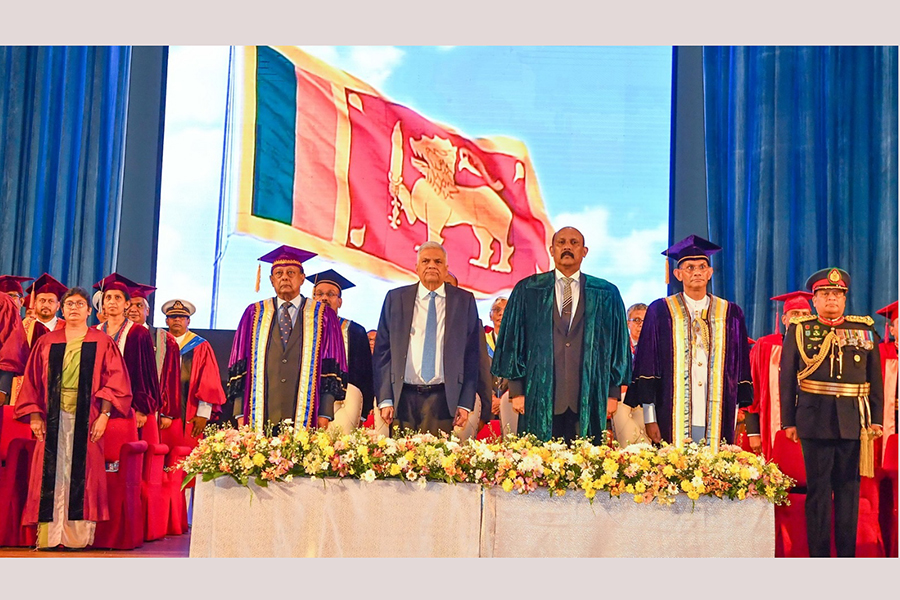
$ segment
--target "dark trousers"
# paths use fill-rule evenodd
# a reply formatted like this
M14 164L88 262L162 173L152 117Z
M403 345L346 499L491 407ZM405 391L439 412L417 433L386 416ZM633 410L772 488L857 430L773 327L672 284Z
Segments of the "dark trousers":
M450 413L446 400L446 393L443 385L419 386L404 383L398 404L395 410L395 425L399 426L401 431L407 428L422 432L428 432L438 436L441 432L452 433L454 417Z
M563 413L553 415L551 434L553 438L562 438L568 443L572 442L578 434L579 420L579 414L568 409Z
M856 546L860 481L859 466L860 442L856 440L806 439L801 438L801 442L807 478L806 520L810 557L830 557L832 514L832 494L834 502L834 523L836 552L838 557L854 557Z

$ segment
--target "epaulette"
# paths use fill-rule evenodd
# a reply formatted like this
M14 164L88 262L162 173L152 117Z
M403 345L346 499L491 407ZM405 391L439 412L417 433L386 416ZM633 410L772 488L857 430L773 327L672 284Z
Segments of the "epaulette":
M874 326L874 320L869 316L858 316L848 315L844 317L846 321L854 323L862 323L868 326Z
M807 315L803 316L792 317L790 320L790 324L797 324L816 319L817 317L814 315Z

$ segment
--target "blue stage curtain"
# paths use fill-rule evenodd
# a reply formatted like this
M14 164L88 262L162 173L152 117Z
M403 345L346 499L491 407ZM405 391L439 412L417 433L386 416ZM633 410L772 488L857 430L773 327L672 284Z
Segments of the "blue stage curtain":
M808 275L832 265L846 269L852 277L846 313L874 315L880 330L884 321L872 313L897 298L898 212L898 47L706 47L703 52L709 237L725 249L714 258L713 292L740 305L746 312L749 332L753 338L775 331L775 308L769 297L803 288Z
M44 270L68 285L91 285L112 269L115 259L120 210L131 47L0 47L0 198L0 273L38 277Z

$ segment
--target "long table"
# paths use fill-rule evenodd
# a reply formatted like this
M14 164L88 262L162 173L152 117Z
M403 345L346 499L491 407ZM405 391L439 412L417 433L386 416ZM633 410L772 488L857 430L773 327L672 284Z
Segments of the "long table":
M251 483L249 489L226 477L196 484L190 555L198 557L774 557L774 506L762 499L732 501L703 497L693 503L681 494L673 506L635 504L630 495L620 498L596 497L591 504L580 490L554 497L543 491L523 495L471 484L416 483L393 480L366 482L354 479L320 479L300 478L262 488Z

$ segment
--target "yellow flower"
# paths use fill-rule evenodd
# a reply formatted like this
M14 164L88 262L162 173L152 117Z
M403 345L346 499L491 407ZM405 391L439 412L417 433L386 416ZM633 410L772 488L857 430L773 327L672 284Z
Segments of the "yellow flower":
M415 455L413 451L407 451L404 455L407 461L412 461L415 457Z
M746 496L746 490L742 489L741 488L738 492L737 496L739 500L744 500Z
M635 491L640 494L643 494L646 490L646 485L642 482L638 482L635 486Z
M333 447L329 446L324 448L324 454L326 458L328 458L332 457L335 453L335 451Z
M663 474L667 477L671 477L676 473L675 468L671 465L666 465L663 469Z
M387 438L383 437L380 437L377 443L378 446L384 448L387 444Z
M699 497L699 493L695 491L689 491L687 494L690 499L693 500L697 500Z
M632 484L628 484L627 486L626 484L625 491L628 493L634 493L635 491L634 487Z
M747 480L751 478L751 474L749 469L746 467L744 467L740 469L740 478L743 480Z
M400 474L401 472L401 468L396 464L392 464L390 467L390 473L392 476L396 476Z
M507 476L512 479L514 479L517 477L518 473L513 469L509 471Z
M643 503L643 495L639 494L635 494L633 497L635 503Z
M694 489L690 481L686 480L682 480L680 486L685 492L690 492Z
M514 485L512 480L507 478L502 483L502 489L507 492L513 491L512 490L514 486Z
M261 453L257 452L252 459L253 464L259 467L263 466L266 461L265 456Z
M589 499L590 499L594 498L596 494L596 490L592 488L590 488L586 490L585 496Z
M217 452L221 452L225 450L225 444L223 443L218 442L213 444L213 450Z

